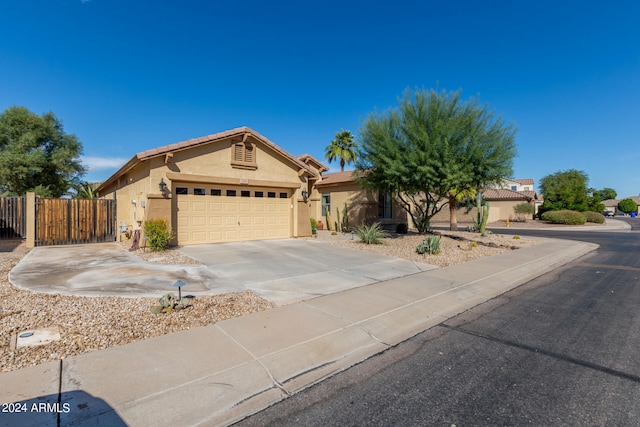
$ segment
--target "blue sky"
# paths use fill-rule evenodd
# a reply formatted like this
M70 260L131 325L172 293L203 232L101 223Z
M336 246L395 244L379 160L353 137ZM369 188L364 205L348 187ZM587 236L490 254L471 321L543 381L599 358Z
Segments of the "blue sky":
M407 88L461 90L463 99L474 97L517 126L518 157L514 160L514 177L536 179L561 170L578 169L587 172L591 188L613 187L621 198L640 194L640 6L638 0L609 2L593 1L322 1L242 1L4 0L0 17L0 111L17 104L40 114L51 110L63 121L66 132L76 134L85 147L83 161L90 169L87 181L103 180L139 151L247 125L295 155L309 153L323 161L323 151L338 130L347 129L357 134L363 118L373 111L383 112L398 105L398 99Z

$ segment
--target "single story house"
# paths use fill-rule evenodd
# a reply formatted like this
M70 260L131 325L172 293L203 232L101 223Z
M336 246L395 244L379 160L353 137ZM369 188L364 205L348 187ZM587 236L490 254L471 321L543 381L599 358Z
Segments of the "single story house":
M608 199L603 201L605 208L604 210L613 212L616 215L625 215L625 213L619 210L618 207L619 202L626 198L621 198L619 199ZM640 215L640 196L634 196L632 197L627 197L633 200L638 204L638 212Z
M296 158L259 133L247 127L235 129L156 148L138 153L96 189L100 197L117 198L117 221L124 231L139 228L145 220L161 218L168 221L176 236L171 243L180 245L311 236L309 198L321 176L328 168L307 154Z
M174 233L173 245L181 245L311 236L310 218L316 218L321 228L340 229L346 205L350 226L380 222L390 231L403 222L412 228L410 217L388 193L365 190L357 184L353 171L326 174L328 167L310 155L293 156L253 129L242 127L160 147L138 153L96 189L98 196L117 199L117 220L123 232L141 228L144 221L151 219L167 219ZM531 203L537 197L533 191L504 190L487 190L484 197L492 202L490 221L510 218L515 204L525 202ZM459 209L459 221L475 219L475 209L469 212ZM448 211L446 206L433 221L448 221Z

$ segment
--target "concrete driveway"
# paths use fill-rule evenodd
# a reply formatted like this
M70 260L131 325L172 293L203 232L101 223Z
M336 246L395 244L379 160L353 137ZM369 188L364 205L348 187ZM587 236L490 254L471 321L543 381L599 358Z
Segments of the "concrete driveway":
M164 265L147 263L114 243L34 248L9 274L10 281L18 287L38 292L85 296L122 296L129 297L150 296L157 297L169 291L176 291L170 285L178 280L184 281L183 294L206 295L251 290L268 300L281 305L433 269L434 266L341 247L313 240L285 239L274 240L189 246L179 249L182 253L201 262L203 265Z

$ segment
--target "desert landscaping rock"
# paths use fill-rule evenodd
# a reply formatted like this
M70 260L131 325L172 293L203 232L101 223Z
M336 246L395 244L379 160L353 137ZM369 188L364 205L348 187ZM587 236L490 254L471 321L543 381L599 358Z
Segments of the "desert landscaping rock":
M210 296L199 296L193 299L193 306L181 311L170 313L153 314L151 310L158 302L158 298L90 297L43 294L18 289L9 283L7 276L9 272L28 251L23 243L0 253L0 366L0 372L6 372L84 353L121 345L195 327L211 324L226 319L272 308L271 303L249 291ZM387 239L380 245L366 245L355 240L345 239L344 235L332 236L326 233L319 237L328 243L439 266L447 266L508 251L511 246L520 247L538 243L536 239L524 238L516 241L507 236L493 234L483 238L477 233L460 232L455 236L465 241L477 241L478 246L464 251L459 247L461 240L442 236L442 253L438 255L418 255L415 251L416 246L423 241L424 236L409 234ZM60 330L60 339L45 345L16 348L11 346L11 337L20 332L54 326ZM149 262L168 264L197 264L197 262L175 250L156 252L138 250L134 253ZM130 242L122 242L122 251L130 249ZM497 247L486 246L490 243Z

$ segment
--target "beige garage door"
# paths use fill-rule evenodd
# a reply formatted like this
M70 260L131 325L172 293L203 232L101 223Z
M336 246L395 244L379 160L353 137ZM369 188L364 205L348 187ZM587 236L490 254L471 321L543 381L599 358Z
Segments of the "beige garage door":
M291 237L291 203L288 192L265 189L244 189L233 190L217 188L199 188L181 187L186 194L176 194L177 202L177 232L178 244L184 245L193 244L284 238Z

